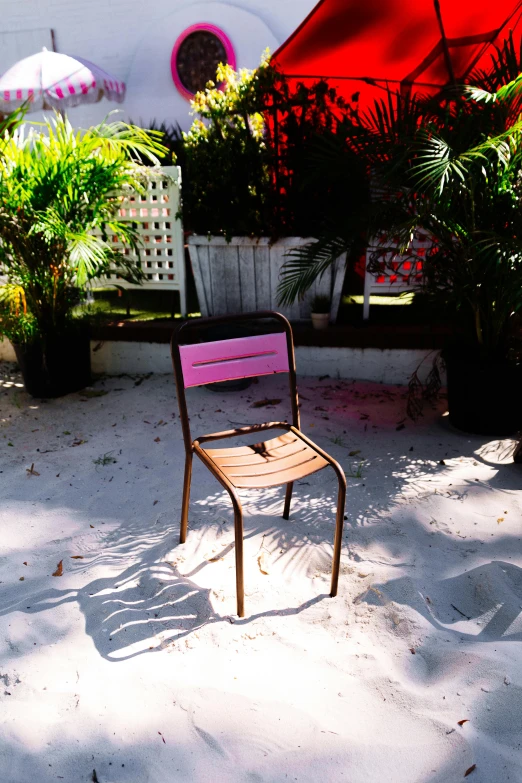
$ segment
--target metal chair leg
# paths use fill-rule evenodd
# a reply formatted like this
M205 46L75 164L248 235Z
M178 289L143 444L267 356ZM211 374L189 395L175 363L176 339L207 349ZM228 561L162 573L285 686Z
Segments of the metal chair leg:
M340 560L342 544L342 535L343 529L346 494L346 481L344 477L338 475L339 485L336 519L336 523L332 569L331 588L330 596L334 598L337 594L340 565Z
M287 520L289 519L290 509L293 487L293 482L289 482L286 486L285 500L284 504L283 519Z
M180 531L180 543L185 543L188 529L188 519L190 496L192 466L193 454L191 452L186 454L183 491L181 520Z
M237 611L238 617L244 617L244 570L243 547L243 523L242 508L236 497L234 500L234 518L235 540L235 555L236 577Z

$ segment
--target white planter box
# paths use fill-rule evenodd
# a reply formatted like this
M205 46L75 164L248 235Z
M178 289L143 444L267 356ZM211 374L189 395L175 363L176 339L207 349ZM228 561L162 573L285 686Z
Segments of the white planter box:
M316 295L326 295L331 297L331 320L335 322L338 312L345 270L345 256L340 257L311 288L306 294L304 299L289 306L279 306L276 301L281 269L286 260L285 254L294 248L307 244L314 240L294 237L282 239L272 244L268 238L233 237L229 243L222 237L211 237L192 235L188 240L189 252L195 279L201 314L205 316L230 314L263 310L276 310L292 320L303 320L311 318L311 302Z

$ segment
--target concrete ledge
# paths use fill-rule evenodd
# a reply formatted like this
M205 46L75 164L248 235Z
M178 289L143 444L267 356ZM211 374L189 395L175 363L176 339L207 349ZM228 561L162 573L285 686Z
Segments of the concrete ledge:
M421 378L427 374L431 367L431 358L429 349L392 349L345 347L305 346L296 346L296 360L298 375L305 377L328 375L332 378L370 381L388 384L406 385L415 369L425 360L420 373ZM169 346L164 343L148 342L102 341L91 341L91 357L93 373L111 375L125 374L170 373L172 369ZM12 345L7 340L0 340L0 360L15 362L16 358Z
M406 385L415 369L426 358L421 376L427 374L431 366L429 351L422 349L390 349L334 347L296 346L296 361L298 375L302 377L328 375L332 378L372 381L381 383ZM92 341L91 345L92 353L92 368L94 373L111 375L127 373L131 374L150 373L171 373L172 369L169 347L165 344L112 341L102 342Z
M91 341L91 365L93 373L113 375L128 373L133 374L150 373L167 373L172 372L172 365L169 345L157 343L110 341L101 342L97 341Z
M418 374L422 380L429 373L432 364L430 351L423 349L394 349L300 346L295 348L297 372L301 377L328 375L332 378L362 381L368 381L396 385L407 385L413 373L422 364ZM436 352L432 352L433 358Z

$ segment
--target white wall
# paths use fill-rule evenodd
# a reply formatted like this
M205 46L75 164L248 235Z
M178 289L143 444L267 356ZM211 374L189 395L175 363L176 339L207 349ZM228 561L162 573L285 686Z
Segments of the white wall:
M298 376L302 377L328 375L333 378L371 381L388 384L407 385L414 371L422 364L419 370L420 377L424 380L431 367L430 352L423 349L338 348L334 347L297 346L295 351ZM157 373L168 373L172 371L170 352L168 344L109 341L103 342L91 341L91 361L93 374L101 374L116 375L125 373L136 374L152 372ZM0 340L0 361L16 361L14 350L9 342Z
M315 377L327 374L333 378L371 381L388 384L407 385L412 374L426 357L430 351L415 349L384 350L373 348L334 348L297 346L295 351L298 377ZM169 346L165 344L111 341L101 342L91 341L91 359L93 372L114 375L125 373L136 374L152 372L159 373L168 373L172 370ZM420 370L421 377L425 377L431 366L431 361L425 361Z
M170 54L177 37L187 27L198 22L211 22L221 27L230 38L235 48L239 67L254 68L267 45L273 50L286 39L314 6L314 0L208 0L204 3L187 0L156 0L152 3L141 0L85 0L0 0L0 38L4 33L41 28L54 30L57 50L89 59L128 84L127 99L121 108L135 120L179 121L185 128L189 124L188 103L179 96L170 76ZM73 124L82 126L101 120L112 107L106 100L97 105L72 109L68 114Z

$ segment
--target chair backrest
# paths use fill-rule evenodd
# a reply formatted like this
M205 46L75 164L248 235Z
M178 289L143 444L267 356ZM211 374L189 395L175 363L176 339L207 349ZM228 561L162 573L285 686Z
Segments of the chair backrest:
M299 427L299 415L297 395L293 339L291 327L287 319L279 313L267 311L236 315L201 319L185 322L174 334L171 341L171 350L184 437L186 448L191 440L185 394L186 388L220 382L285 372L289 374L290 396L292 407L293 425ZM277 320L283 327L283 331L212 341L180 344L180 337L189 330L206 329L213 326L232 325L246 321L259 320L268 318Z
M274 373L289 371L287 341L285 333L271 333L260 335L185 345L179 347L184 386L189 387Z

